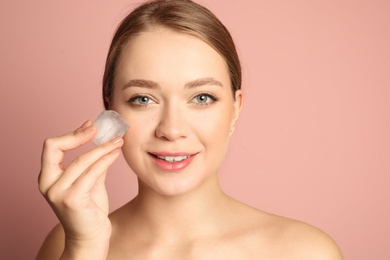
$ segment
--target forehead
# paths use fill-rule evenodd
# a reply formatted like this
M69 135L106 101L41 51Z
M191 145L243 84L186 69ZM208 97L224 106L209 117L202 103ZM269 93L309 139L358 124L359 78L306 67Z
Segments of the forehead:
M220 80L229 82L229 78L227 65L222 56L209 45L198 37L189 34L177 32L166 28L154 28L154 29L141 33L127 43L122 52L117 65L116 74L114 85L120 84L133 79L147 79L162 83L167 82L173 79L177 82L186 82L197 78L212 77Z

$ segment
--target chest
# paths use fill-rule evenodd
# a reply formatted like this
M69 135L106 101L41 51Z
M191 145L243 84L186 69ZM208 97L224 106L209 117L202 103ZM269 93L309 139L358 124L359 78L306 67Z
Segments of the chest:
M166 259L173 260L181 260L185 259L192 260L198 259L207 260L224 259L222 260L253 259L262 259L267 253L256 246L254 240L252 243L244 240L236 239L205 239L199 241L170 243L168 242L151 242L143 243L139 241L133 241L133 243L120 243L116 245L112 244L107 259L132 259L136 260L140 259L145 260L162 260Z

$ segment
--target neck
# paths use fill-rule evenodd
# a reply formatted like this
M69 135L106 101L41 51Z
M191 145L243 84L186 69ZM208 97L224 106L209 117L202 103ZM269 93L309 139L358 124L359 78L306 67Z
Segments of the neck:
M172 196L162 195L140 183L140 188L138 196L129 204L132 214L132 221L136 221L138 226L144 228L143 232L149 233L155 237L159 237L164 240L170 240L200 236L209 235L219 231L215 230L221 227L221 219L224 219L228 213L232 199L222 192L218 181L218 177L216 176L195 189L182 194Z

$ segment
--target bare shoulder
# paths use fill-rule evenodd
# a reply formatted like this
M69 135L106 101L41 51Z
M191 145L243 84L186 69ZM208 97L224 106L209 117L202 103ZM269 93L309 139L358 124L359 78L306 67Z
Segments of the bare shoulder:
M40 249L36 258L37 260L54 259L60 259L61 256L64 249L64 241L65 241L64 237L65 237L63 229L61 225L57 224L47 236L44 241Z
M339 248L336 243L331 237L321 230L308 224L298 221L286 219L286 238L289 239L289 242L298 259L326 260L329 259L339 260L344 259Z
M331 237L321 230L309 224L287 218L266 213L261 213L266 220L265 225L263 220L262 223L262 227L259 231L259 235L264 236L264 231L268 234L269 242L274 245L273 248L278 249L274 252L283 252L287 253L281 259L298 259L303 260L307 259L314 260L342 260L343 258L342 254L337 244ZM261 230L263 233L260 234Z

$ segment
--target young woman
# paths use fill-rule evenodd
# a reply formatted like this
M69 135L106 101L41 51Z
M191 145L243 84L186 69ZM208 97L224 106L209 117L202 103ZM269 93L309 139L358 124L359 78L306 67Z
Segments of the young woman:
M48 138L44 144L39 182L40 190L58 217L61 223L49 234L36 259L236 259L343 259L334 242L321 231L304 223L277 216L252 208L237 201L223 193L218 182L218 170L226 153L231 135L242 106L241 77L241 68L234 44L228 31L212 13L200 5L188 0L158 0L145 3L136 9L123 20L114 37L108 54L103 83L103 96L105 107L116 111L129 123L130 128L123 138L117 138L80 156L65 169L61 164L65 152L88 142L96 135L96 127L89 120L76 130L60 137ZM108 215L108 201L104 183L107 170L117 157L121 149L129 165L138 177L139 193L133 200L112 213Z

